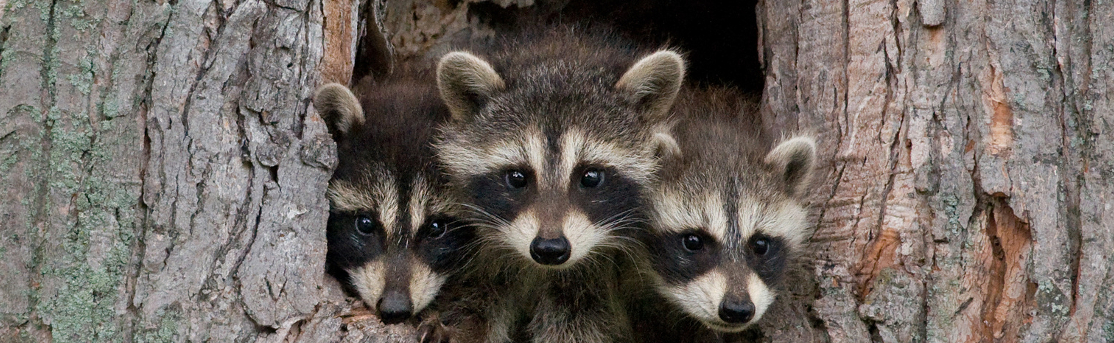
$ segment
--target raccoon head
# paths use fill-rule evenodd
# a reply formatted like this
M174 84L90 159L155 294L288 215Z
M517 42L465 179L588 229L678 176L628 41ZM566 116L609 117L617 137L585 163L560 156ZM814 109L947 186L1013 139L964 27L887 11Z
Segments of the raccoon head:
M661 134L653 130L663 122L683 80L684 60L674 51L662 50L640 59L619 76L622 69L611 70L552 57L518 65L506 60L492 64L467 52L452 52L441 58L437 71L440 94L452 112L453 120L436 144L438 155L456 184L462 187L466 205L474 214L479 236L488 245L518 252L516 261L546 269L569 268L607 247L618 247L622 238L616 231L630 228L641 215L643 193L655 168L655 143Z
M336 83L321 87L316 93L313 106L321 113L337 143L339 164L329 185L330 214L327 226L327 261L334 273L354 288L362 300L386 323L396 323L407 319L424 308L434 299L447 276L463 262L462 249L470 239L468 229L458 224L454 214L455 201L449 198L433 162L430 138L438 117L449 117L432 87L423 93L420 86L410 85L385 86L368 96L363 107L349 89ZM365 119L362 108L373 110Z
M659 279L657 290L690 316L699 320L713 330L731 332L740 331L759 320L775 299L775 289L786 269L789 261L807 235L806 211L801 202L815 159L815 144L811 138L797 137L782 142L763 157L754 160L721 158L717 161L690 162L677 168L686 170L664 180L653 196L655 230L646 246L650 250L653 269ZM683 158L700 160L715 156L694 153ZM673 167L667 162L662 168Z

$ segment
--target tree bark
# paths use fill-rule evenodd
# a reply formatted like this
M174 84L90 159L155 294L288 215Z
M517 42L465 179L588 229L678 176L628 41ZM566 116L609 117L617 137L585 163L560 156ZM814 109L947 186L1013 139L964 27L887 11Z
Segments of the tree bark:
M1114 4L1032 1L893 1L811 2L807 1L767 1L758 9L765 45L761 48L767 70L766 112L784 127L815 129L829 163L813 203L819 208L811 248L819 293L812 305L820 330L832 342L1052 342L1114 342L1114 273L1114 214L1109 203L1114 195L1114 109L1110 95L1113 32L1103 24L1114 18Z
M302 341L391 342L412 340L411 327L382 325L324 273L325 188L336 159L333 144L308 100L317 85L385 74L394 60L437 57L456 43L495 36L502 17L529 12L572 13L585 2L316 0L122 1L0 0L0 185L6 190L0 209L0 341ZM765 73L762 113L767 121L786 132L810 131L820 139L823 162L812 197L815 232L805 257L770 316L745 338L768 342L1114 342L1114 120L1111 88L1114 76L1114 4L1106 2L896 0L856 1L762 0L757 7L760 60Z
M323 56L322 3L314 0L137 2L108 0L80 2L19 0L8 3L0 23L0 114L0 170L5 195L0 253L5 277L0 278L0 341L241 341L282 339L295 330L306 336L337 337L348 305L342 293L323 276L327 206L323 193L336 160L333 146L319 118L309 112L309 98L318 83Z

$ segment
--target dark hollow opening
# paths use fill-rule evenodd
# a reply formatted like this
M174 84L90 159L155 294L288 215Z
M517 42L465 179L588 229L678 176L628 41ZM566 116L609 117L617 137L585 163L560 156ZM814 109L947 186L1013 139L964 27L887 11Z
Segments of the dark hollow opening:
M717 84L730 85L751 93L761 93L764 85L764 74L758 58L758 32L756 16L757 0L729 1L629 0L583 0L553 1L538 0L533 6L519 8L513 5L504 8L492 2L473 3L450 1L452 7L467 6L470 19L499 31L509 30L522 21L544 20L551 22L575 23L582 22L607 25L627 36L648 45L668 45L680 48L686 53L689 64L689 80L701 84ZM380 37L368 10L363 10L361 40L357 49L357 60L352 81L358 81L367 76L378 78L386 74L390 64L385 45L385 40Z
M689 62L689 80L709 84L729 84L748 92L761 93L764 83L763 72L758 59L758 34L755 8L757 0L731 1L690 1L668 0L629 1L621 0L571 0L560 13L570 19L604 23L611 25L629 36L649 44L661 44L666 42L685 51Z

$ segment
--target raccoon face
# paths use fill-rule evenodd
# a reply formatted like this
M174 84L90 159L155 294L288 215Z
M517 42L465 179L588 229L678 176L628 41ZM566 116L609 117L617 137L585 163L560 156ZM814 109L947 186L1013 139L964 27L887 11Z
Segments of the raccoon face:
M655 232L647 245L652 252L651 263L657 275L659 292L676 304L685 312L713 330L731 332L743 330L761 318L775 298L774 289L778 284L794 251L801 245L807 233L806 210L799 201L811 172L816 147L810 138L794 138L779 145L766 156L764 165L757 168L732 168L740 173L719 178L709 175L724 171L716 169L710 173L694 173L663 184L654 197ZM701 181L710 181L714 184L697 184Z
M432 168L432 151L422 145L430 144L426 134L387 123L382 117L393 113L376 113L364 119L360 105L346 87L334 84L322 87L315 97L315 106L325 118L338 145L340 164L329 185L328 194L331 209L327 227L327 261L356 291L368 307L373 309L385 323L396 323L407 319L424 308L433 300L448 275L463 263L462 249L470 239L470 232L454 218L454 201L448 198L436 170ZM376 107L379 112L388 112L387 108L409 111L420 111L420 106L396 99L393 106ZM388 127L408 136L401 142L389 138L388 133L376 128ZM430 125L428 116L409 115L414 125ZM435 96L420 102L439 100Z
M505 80L486 61L465 52L453 52L441 59L438 69L438 87L455 120L443 133L443 139L436 144L438 155L456 184L463 189L466 205L474 213L478 235L490 246L512 250L528 265L557 269L570 268L605 247L619 247L624 235L616 231L631 228L641 215L643 192L655 167L654 155L655 126L662 122L683 78L683 60L673 51L660 51L642 59L618 79L616 75L602 75L572 63L558 61L527 68Z
M426 307L433 300L449 273L461 263L459 250L462 243L467 241L467 231L458 227L458 221L450 215L450 204L431 193L432 187L420 176L406 182L380 170L371 170L365 180L332 180L328 193L332 206L327 231L329 260L348 273L349 280L366 304L376 310L383 321L389 323L402 321Z

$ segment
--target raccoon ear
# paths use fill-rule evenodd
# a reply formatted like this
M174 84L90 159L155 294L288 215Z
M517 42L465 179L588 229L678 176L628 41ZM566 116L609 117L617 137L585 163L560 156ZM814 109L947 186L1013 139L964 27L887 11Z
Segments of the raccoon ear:
M636 102L643 105L650 121L659 121L664 119L673 103L684 79L685 69L685 60L677 53L670 50L660 50L638 61L628 70L624 74L615 85L616 89L626 92L632 96Z
M671 160L681 157L681 150L678 143L669 132L657 132L652 135L651 142L653 148L655 157L662 160Z
M810 137L797 136L782 142L767 154L764 161L776 173L781 175L787 187L786 191L793 197L801 197L807 188L815 164L816 154L816 142Z
M330 83L319 88L315 93L313 101L314 107L325 121L330 132L336 140L341 140L356 126L363 125L365 118L360 103L353 93L345 86L335 83Z
M504 88L504 81L486 61L467 52L455 51L443 56L437 65L437 85L442 98L451 111L454 120L461 120L475 115L480 106L496 92Z

